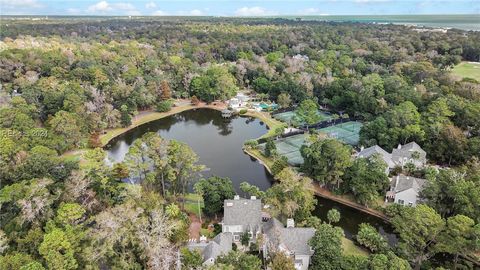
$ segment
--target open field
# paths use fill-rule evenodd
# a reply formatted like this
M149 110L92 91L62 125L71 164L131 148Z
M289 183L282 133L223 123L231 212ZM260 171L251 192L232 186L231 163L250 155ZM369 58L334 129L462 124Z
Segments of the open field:
M471 78L480 81L480 62L463 62L455 66L452 70L453 74L454 74L462 78Z
M185 195L185 211L188 213L198 216L200 211L199 210L199 205L201 209L202 207L203 209L204 205L203 199L200 195L192 193L190 193Z

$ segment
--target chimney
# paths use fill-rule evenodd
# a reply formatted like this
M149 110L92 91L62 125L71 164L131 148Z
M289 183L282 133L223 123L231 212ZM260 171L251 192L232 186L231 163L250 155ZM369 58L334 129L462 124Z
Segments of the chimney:
M251 200L256 200L256 196L251 196Z
M235 195L234 198L234 200L239 200L240 198L240 196L239 195Z
M208 241L207 240L206 236L202 235L200 237L200 242L204 243L204 242Z
M287 219L287 228L294 228L295 226L294 219Z

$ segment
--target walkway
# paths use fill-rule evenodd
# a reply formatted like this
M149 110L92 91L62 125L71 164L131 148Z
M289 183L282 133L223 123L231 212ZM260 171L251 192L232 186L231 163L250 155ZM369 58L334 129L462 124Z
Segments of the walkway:
M326 189L321 187L318 183L314 182L313 184L312 182L314 192L316 195L332 200L348 206L364 212L382 219L387 222L389 222L389 220L387 216L383 213L377 210L370 208L364 206L360 204L350 200L334 194L330 191Z
M199 240L201 227L201 223L197 215L193 214L189 214L190 223L189 230L189 239L192 240L192 239Z

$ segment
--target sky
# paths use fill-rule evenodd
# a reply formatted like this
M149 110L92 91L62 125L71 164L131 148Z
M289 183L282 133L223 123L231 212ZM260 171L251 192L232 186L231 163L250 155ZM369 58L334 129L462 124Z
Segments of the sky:
M299 15L392 15L415 14L480 14L480 0L279 0L250 1L246 0L114 0L0 0L0 15L107 15L160 16L260 16Z

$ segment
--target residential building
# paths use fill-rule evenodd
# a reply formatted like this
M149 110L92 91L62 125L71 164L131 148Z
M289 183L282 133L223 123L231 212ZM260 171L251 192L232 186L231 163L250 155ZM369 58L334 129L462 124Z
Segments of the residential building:
M402 167L408 163L412 163L417 167L424 167L427 161L426 156L426 152L415 142L411 142L404 145L398 145L398 147L392 150L392 153L389 153L379 146L376 145L363 149L363 147L357 155L357 157L362 158L368 158L374 154L378 154L384 160L388 167L387 174L392 169L397 166Z
M404 167L407 163L411 163L418 167L423 167L426 163L426 152L415 142L411 142L404 145L399 144L397 148L393 150L391 156L394 163L399 166Z
M403 175L399 175L392 178L390 191L387 192L386 199L388 201L394 202L402 205L411 206L416 206L420 201L419 195L423 188L427 180Z
M255 239L258 234L261 233L262 221L262 205L261 200L253 196L249 199L242 199L237 194L233 200L224 200L224 216L222 224L222 232L228 232L232 233L235 241L240 241L240 235L246 232L250 234L251 239Z
M295 267L298 270L307 270L310 263L310 258L314 252L309 243L310 239L312 239L315 234L315 228L305 228L295 227L293 218L288 220L286 228L281 222L274 218L272 218L264 223L263 229L264 235L263 255L266 259L271 252L283 252L292 257L294 261Z
M315 228L296 228L293 219L287 220L287 226L284 226L279 220L270 217L262 211L263 207L260 199L253 196L249 199L240 198L239 196L235 196L233 200L224 200L224 217L222 223L222 233L218 234L213 240L209 241L202 235L200 242L190 242L187 247L192 250L196 249L200 250L204 260L204 265L210 265L214 264L217 257L231 251L233 242L240 245L240 236L244 233L249 233L251 242L256 242L261 234L263 240L263 245L259 247L263 252L266 259L272 252L284 252L291 257L294 261L296 269L300 270L304 270L308 269L313 251L309 244L310 239L315 235Z
M228 102L228 106L233 109L235 109L235 110L243 107L247 107L248 103L250 99L246 94L239 92L235 97L231 98Z
M215 261L218 256L226 254L232 250L233 237L233 233L219 233L212 241L207 241L206 237L202 236L199 243L189 243L187 247L191 250L199 250L203 257L203 264L208 266L209 265L214 265Z
M378 145L376 145L363 149L363 146L361 150L357 155L357 157L362 158L369 158L375 154L379 155L382 159L387 165L386 172L387 175L389 171L389 170L394 168L395 164L392 160L391 154L386 151Z

